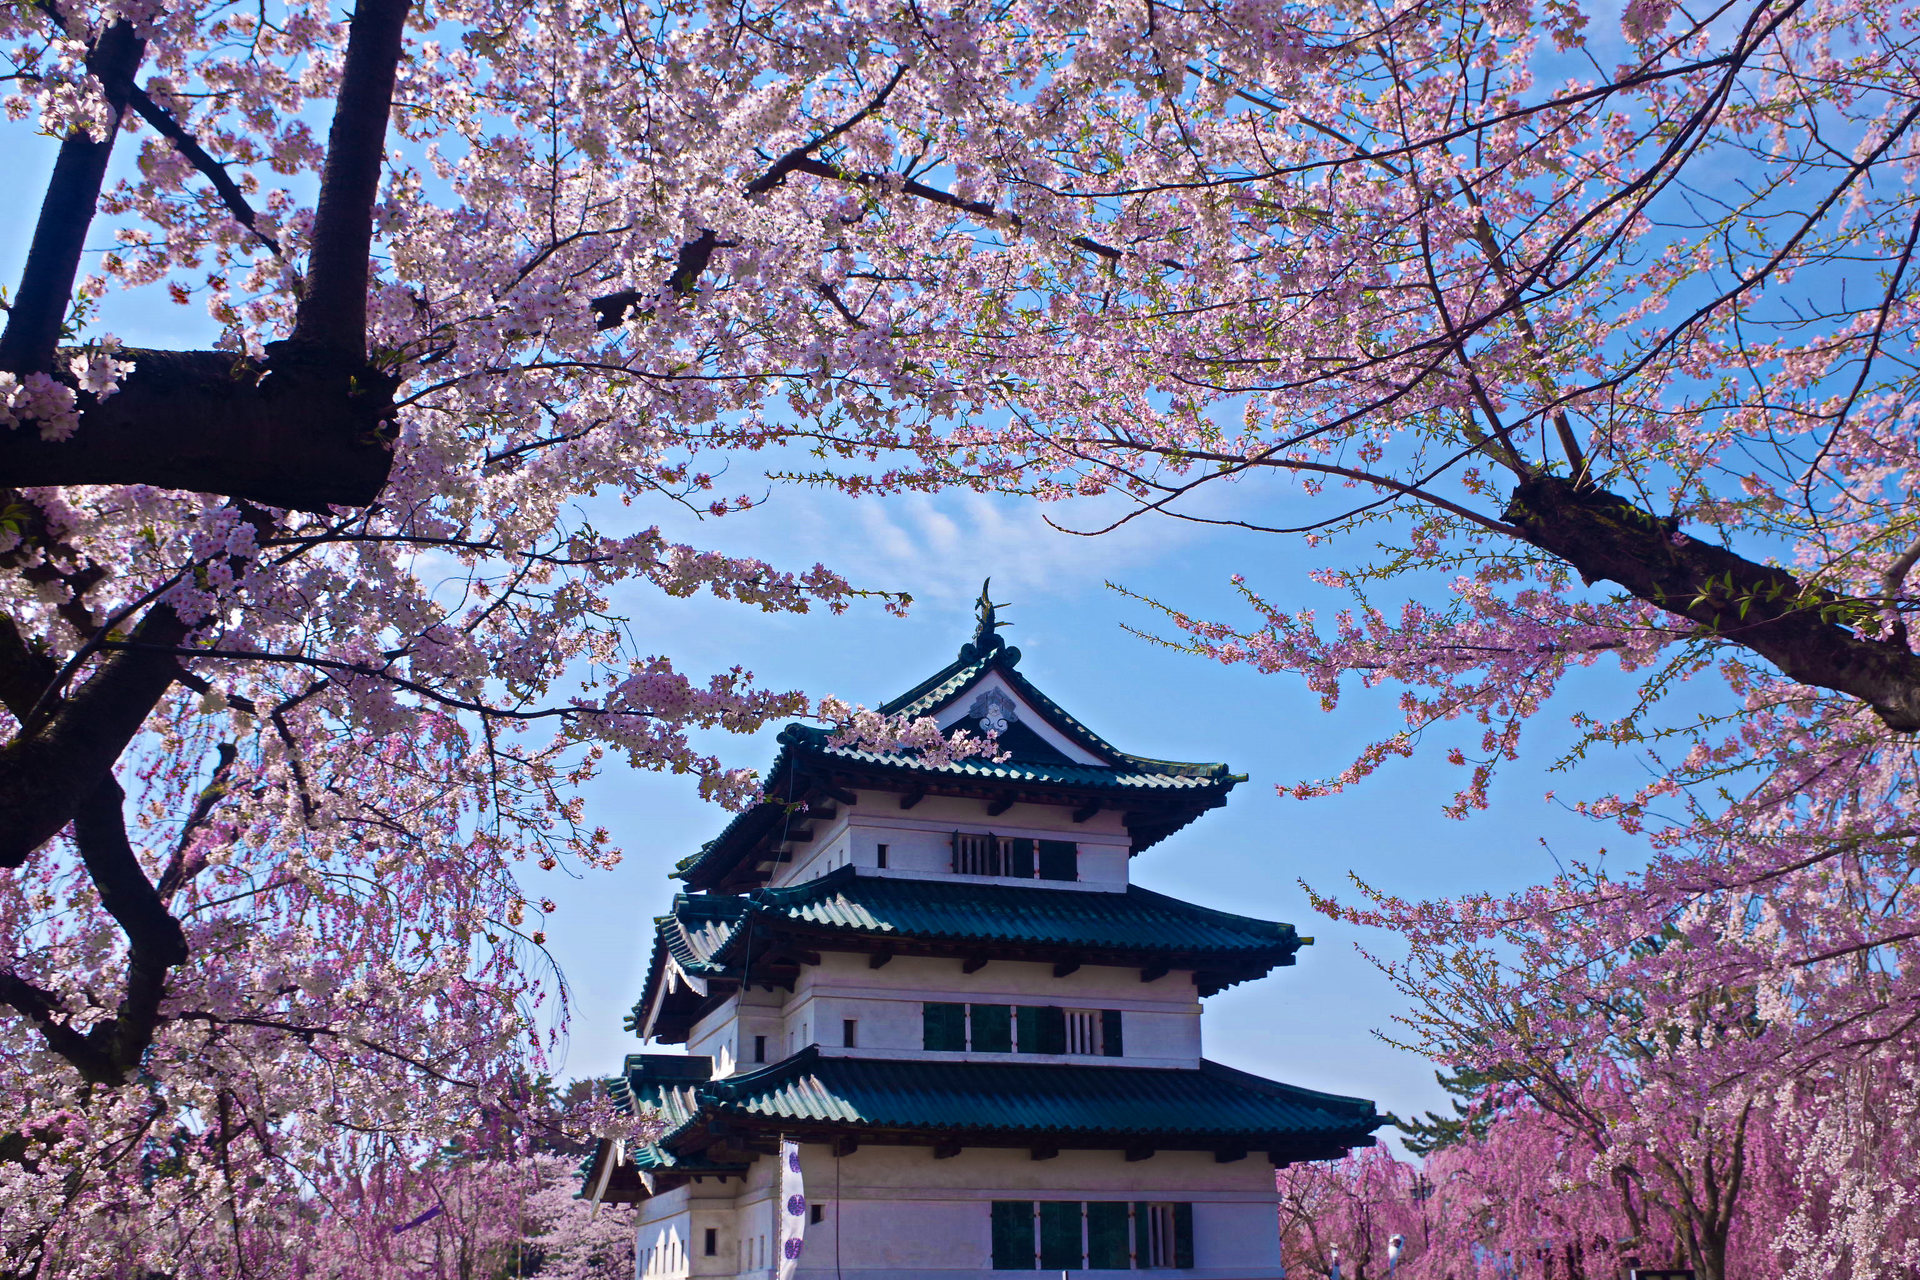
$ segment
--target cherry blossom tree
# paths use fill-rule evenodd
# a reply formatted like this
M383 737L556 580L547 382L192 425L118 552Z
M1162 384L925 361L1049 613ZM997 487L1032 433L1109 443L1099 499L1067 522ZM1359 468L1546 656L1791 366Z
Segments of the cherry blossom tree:
M766 10L661 0L230 5L46 2L6 9L7 109L57 140L58 154L0 344L0 928L1 1232L14 1270L83 1257L82 1223L193 1222L206 1240L321 1173L344 1132L432 1144L509 1102L551 1023L539 900L521 869L617 856L573 793L607 758L697 776L706 795L739 802L754 784L689 736L805 713L937 752L932 728L892 726L731 670L687 672L648 641L644 610L701 590L772 612L845 607L856 589L827 568L783 568L673 544L631 509L676 502L721 515L753 504L718 488L730 457L805 445L823 460L771 468L865 494L959 485L1332 537L1384 539L1378 563L1324 575L1357 603L1329 627L1248 587L1247 623L1172 616L1201 653L1305 677L1332 704L1347 678L1401 685L1408 724L1312 793L1350 784L1450 721L1479 726L1456 811L1485 804L1490 775L1569 671L1612 662L1639 690L1583 724L1588 744L1641 743L1660 764L1646 789L1585 803L1658 842L1645 876L1575 881L1507 902L1368 905L1380 923L1493 937L1513 921L1595 916L1575 950L1676 933L1679 944L1612 965L1651 991L1644 1017L1664 1027L1712 992L1750 990L1760 1029L1703 1041L1689 1070L1761 1098L1810 1071L1852 1072L1889 1123L1904 1114L1919 1001L1910 864L1920 666L1904 623L1919 546L1908 510L1913 136L1908 9L1843 0L1745 0L1701 11L1636 0L1602 31L1573 1L1029 6L824 0ZM221 332L209 351L130 349L105 331L126 286L204 306ZM1864 1165L1850 1207L1803 1222L1805 1239L1855 1239L1878 1212ZM1663 710L1662 696L1695 676L1714 690L1704 711ZM1843 1164L1845 1117L1827 1114L1817 1148Z
M935 316L893 330L965 397L967 420L904 436L827 424L823 445L888 460L887 471L825 466L813 478L859 493L968 481L1059 501L1097 495L1128 504L1117 521L1170 516L1327 544L1322 583L1354 601L1331 621L1287 601L1288 583L1242 580L1247 612L1222 622L1164 603L1179 643L1219 661L1302 676L1331 709L1351 684L1398 686L1405 720L1344 770L1293 788L1301 798L1342 790L1423 744L1444 743L1467 774L1449 813L1485 807L1492 777L1570 674L1604 663L1622 673L1614 706L1581 710L1569 768L1596 747L1635 746L1651 765L1645 787L1578 803L1654 845L1644 873L1589 873L1510 898L1324 907L1432 950L1441 938L1539 948L1512 968L1496 948L1483 989L1500 991L1507 1048L1625 1069L1620 1037L1672 1038L1635 1101L1635 1122L1694 1151L1681 1184L1737 1177L1750 1112L1815 1080L1857 1080L1861 1126L1906 1113L1920 1038L1920 909L1913 886L1920 661L1907 626L1920 547L1913 517L1916 124L1909 7L1759 0L1701 8L1634 2L1603 24L1575 3L1162 7L1118 10L1073 53L1086 90L1067 107L1053 78L1035 90L1040 109L1079 113L1071 140L1031 129L1019 162L986 166L966 193L991 192L997 230L1042 260L1003 287L963 333ZM1841 1199L1806 1229L1868 1257L1891 1202ZM1689 1250L1710 1273L1739 1230L1727 1197L1683 1212ZM1409 992L1450 1001L1452 974L1417 955ZM998 353L994 381L969 394L969 343ZM1811 1186L1863 1168L1835 1137ZM1106 509L1061 507L1060 522L1086 534L1112 527ZM988 387L1018 390L1004 411Z
M1391 1242L1398 1235L1404 1251L1392 1261L1397 1275L1398 1265L1410 1265L1425 1249L1418 1169L1395 1158L1386 1146L1363 1148L1338 1161L1295 1164L1276 1171L1283 1264L1288 1275L1327 1277L1337 1273L1346 1280L1379 1280L1388 1274Z

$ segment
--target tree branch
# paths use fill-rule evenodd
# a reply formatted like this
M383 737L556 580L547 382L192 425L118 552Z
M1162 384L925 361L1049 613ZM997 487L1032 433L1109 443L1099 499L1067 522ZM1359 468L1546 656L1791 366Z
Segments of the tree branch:
M226 777L237 757L237 750L232 743L221 742L216 749L217 761L211 777L197 798L193 809L182 829L174 850L156 888L157 899L164 904L207 865L205 855L195 857L191 847L194 834L204 824L214 808L228 793L230 786Z
M103 778L77 809L73 819L74 842L104 907L127 937L130 949L122 998L115 1018L92 1029L87 1038L99 1046L120 1080L138 1065L155 1032L168 969L187 960L189 950L179 923L171 916L130 845L124 822L124 793L112 775Z
M751 198L765 194L782 185L790 174L800 169L813 153L846 133L882 106L910 69L903 63L874 97L848 118L795 147L774 161L767 170L747 184L743 193ZM683 244L676 257L675 269L669 279L669 287L680 296L691 295L711 261L712 252L722 245L713 229L703 229L699 236ZM596 314L598 329L616 328L643 298L639 290L626 290L592 299L589 304Z
M67 1013L56 997L6 967L0 967L0 1001L10 1006L33 1023L50 1049L75 1067L85 1079L95 1083L113 1083L114 1072L104 1053L82 1033L74 1029L67 1020Z
M0 867L15 868L67 824L103 781L111 781L110 769L181 670L179 660L170 650L182 643L189 629L169 606L152 609L134 632L135 641L150 646L116 653L50 715L23 729L0 749Z
M24 724L58 673L58 666L50 656L27 639L9 615L0 612L0 702L17 720Z
M1903 733L1920 732L1920 657L1901 645L1861 635L1841 621L1875 626L1878 601L1849 599L1805 584L1784 570L1750 561L1718 546L1677 533L1673 522L1657 518L1610 491L1581 487L1558 476L1540 475L1518 485L1504 514L1525 541L1566 561L1589 583L1605 579L1623 587L1636 598L1693 621L1714 634L1754 651L1793 680L1842 693L1866 703L1889 729Z
M240 498L269 506L324 512L331 506L366 506L379 495L391 466L391 380L365 371L356 374L295 359L282 349L265 365L231 352L124 349L115 355L134 364L119 390L102 402L83 394L79 427L69 439L52 443L27 430L10 433L0 454L0 487L144 483Z
M147 93L136 85L129 85L128 103L152 128L172 142L176 150L208 179L234 218L277 256L284 256L278 239L257 227L257 214L222 164L205 151L196 138L181 125L170 112L153 101Z
M79 269L85 238L91 224L134 72L144 56L145 44L125 19L113 22L88 53L85 64L100 82L112 112L99 140L87 133L72 133L62 142L41 208L19 286L0 337L0 368L20 374L47 370L53 361Z
M385 140L410 0L359 0L352 19L310 242L305 291L288 344L357 366L365 363L366 296L368 289L373 210L385 156Z

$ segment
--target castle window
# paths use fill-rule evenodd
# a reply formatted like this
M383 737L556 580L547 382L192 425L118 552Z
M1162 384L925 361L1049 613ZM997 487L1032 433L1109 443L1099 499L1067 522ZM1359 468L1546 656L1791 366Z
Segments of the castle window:
M1012 1029L1012 1007L1005 1005L976 1005L969 1006L970 1020L970 1047L974 1052L1009 1053L1013 1052Z
M1112 1270L1191 1269L1194 1265L1192 1205L1188 1203L1031 1201L993 1201L990 1210L992 1267L997 1270Z
M754 1046L753 1057L754 1063L763 1063L767 1062L766 1053L766 1045L767 1037L763 1035L755 1035L753 1039Z
M1022 837L1002 837L989 833L968 833L956 831L951 834L951 868L954 874L1068 881L1078 881L1077 846L1073 841L1038 840Z
M853 1048L857 1046L857 1019L843 1019L843 1047Z
M1052 1007L1020 1006L1016 1012L1017 1051L1022 1054L1064 1055L1067 1051L1065 1010Z
M1082 1010L1043 1006L1019 1006L926 1002L923 1006L923 1049L930 1051L1123 1057L1121 1010Z
M877 864L880 869L886 869L888 866L888 861L889 845L882 843L877 846Z
M923 1006L923 1049L930 1051L962 1051L966 1049L966 1006L960 1003L926 1002Z
M824 1206L818 1203L810 1204L810 1225L818 1225L822 1223L824 1219Z
M1145 1268L1189 1268L1193 1267L1192 1206L1186 1203L1139 1203L1134 1206L1136 1265Z
M717 1228L709 1227L704 1230L704 1255L709 1257L717 1256L718 1251Z

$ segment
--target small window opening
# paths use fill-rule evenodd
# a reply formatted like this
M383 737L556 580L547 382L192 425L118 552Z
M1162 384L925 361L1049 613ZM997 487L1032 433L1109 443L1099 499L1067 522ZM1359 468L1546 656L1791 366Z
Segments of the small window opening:
M857 1046L857 1019L844 1019L843 1024L843 1046L851 1048Z
M824 1206L820 1204L816 1203L810 1206L810 1225L818 1225L822 1223L824 1219Z
M880 869L886 869L888 866L889 845L883 843L877 846L877 864Z
M717 1228L709 1227L705 1229L704 1242L704 1255L710 1257L717 1256L718 1250L718 1235Z
M766 1047L767 1037L763 1035L756 1035L753 1039L754 1044L753 1059L755 1063L766 1063Z

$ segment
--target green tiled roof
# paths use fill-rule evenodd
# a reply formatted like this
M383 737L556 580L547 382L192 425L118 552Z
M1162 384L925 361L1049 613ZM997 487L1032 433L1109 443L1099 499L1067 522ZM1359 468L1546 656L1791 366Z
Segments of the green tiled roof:
M851 866L780 889L756 889L745 895L679 894L672 914L656 918L657 949L631 1022L640 1029L669 963L698 984L713 976L739 977L744 920L753 917L762 944L796 929L810 936L809 946L832 946L836 935L851 945L887 943L1037 948L1093 964L1144 964L1169 960L1195 972L1204 996L1291 963L1303 941L1290 924L1264 921L1196 905L1131 885L1119 892L929 880L872 874Z
M673 914L655 918L656 930L671 957L685 972L702 976L725 971L724 964L716 960L716 955L733 936L734 929L749 909L747 899L728 895L676 895Z
M984 676L996 673L1054 730L1100 762L1071 762L1048 746L1044 758L1026 758L1017 750L1006 760L969 759L933 765L907 753L871 751L835 746L830 730L796 723L788 725L779 736L780 751L767 775L768 799L733 818L720 835L677 864L673 875L705 888L721 882L787 819L795 776L823 770L871 777L878 786L906 789L917 785L958 787L963 795L998 786L1040 788L1045 795L1092 796L1157 808L1163 815L1134 830L1136 853L1216 804L1243 778L1223 763L1165 761L1123 752L1082 724L1017 671L1020 651L1002 644L996 634L984 650L970 643L955 662L879 709L884 713L914 717L936 716Z
M976 757L933 765L902 754L831 746L829 730L797 724L786 727L780 739L819 756L924 775L942 775L1088 788L1127 790L1188 790L1229 787L1240 780L1227 765L1158 761L1124 755L1114 766L1076 763L1059 764L1016 760L997 761Z
M662 1144L671 1147L715 1117L758 1120L772 1126L810 1124L858 1130L919 1131L958 1141L972 1135L1071 1141L1149 1139L1272 1149L1304 1145L1363 1145L1384 1120L1370 1101L1297 1088L1202 1060L1197 1069L867 1059L824 1055L811 1048L767 1069L670 1089L696 1105L670 1113ZM636 1079L636 1095L650 1087Z
M916 879L866 874L851 866L787 888L755 890L748 898L755 913L829 930L917 939L1039 943L1103 950L1137 950L1143 954L1194 953L1273 960L1281 952L1289 957L1301 943L1292 926L1217 911L1130 885L1123 892L1110 892ZM709 895L689 895L690 914L696 917L708 909L693 902Z
M984 655L976 654L974 644L963 648L959 659L918 686L878 708L883 714L919 717L936 715L976 680L991 671L996 672L1055 729L1091 753L1111 762L1116 769L1155 776L1173 772L1201 775L1217 780L1235 778L1228 765L1175 762L1136 756L1122 751L1099 736L1040 690L1016 668L1022 653L1015 647L990 648Z

